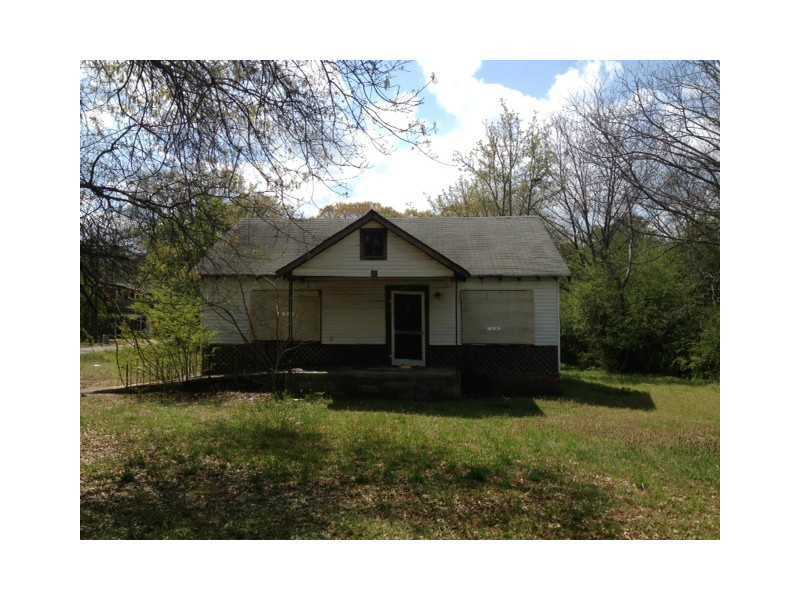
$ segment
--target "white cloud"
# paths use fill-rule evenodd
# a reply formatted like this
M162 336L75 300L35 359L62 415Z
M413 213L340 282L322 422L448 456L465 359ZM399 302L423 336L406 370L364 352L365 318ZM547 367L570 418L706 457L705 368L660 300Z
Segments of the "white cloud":
M487 83L474 77L480 66L481 60L465 59L425 60L418 61L426 77L435 72L436 80L428 89L442 108L455 118L455 125L448 133L431 135L431 150L439 157L440 162L432 160L415 149L398 150L388 156L372 151L369 156L372 167L358 175L351 186L351 195L345 200L378 202L401 210L409 206L428 208L426 197L435 195L458 177L458 169L450 164L453 152L469 150L482 134L484 121L499 115L501 98L512 109L524 116L538 114L540 118L546 118L565 105L572 94L590 86L604 74L619 67L616 63L587 62L557 76L545 97L537 98L499 84ZM317 208L343 199L318 184L315 189L309 188L303 191L306 199L303 210L311 217Z

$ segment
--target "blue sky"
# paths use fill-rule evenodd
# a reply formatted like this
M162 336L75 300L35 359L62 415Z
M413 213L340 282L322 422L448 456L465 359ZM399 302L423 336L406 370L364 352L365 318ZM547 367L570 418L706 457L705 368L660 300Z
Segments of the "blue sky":
M512 60L480 61L480 66L474 76L478 80L490 84L497 84L533 97L545 97L557 76L579 66L579 61L534 61ZM418 116L427 121L436 122L440 133L446 133L457 125L455 117L447 112L437 101L434 94L426 90L423 95L424 101ZM406 87L420 87L427 81L419 63L413 62L407 68L407 72L398 78L397 82Z
M598 61L483 61L466 57L415 61L393 82L407 89L422 86L435 72L436 81L428 86L423 95L424 102L417 111L417 118L436 125L435 133L430 136L431 148L439 160L434 161L407 147L399 147L387 156L376 151L367 156L372 168L345 175L352 178L348 198L342 198L319 186L303 190L303 197L307 203L301 210L312 217L320 207L336 201L370 201L388 205L401 210L407 207L429 208L427 197L434 196L458 177L458 169L451 163L454 151L468 151L481 135L484 121L498 116L501 98L511 108L526 117L536 115L543 120L561 108L572 94L591 85L605 73L619 67L619 63Z
M482 61L480 68L476 74L476 77L489 83L498 83L532 96L541 97L546 95L556 76L578 66L578 61L531 61L512 60L508 61Z

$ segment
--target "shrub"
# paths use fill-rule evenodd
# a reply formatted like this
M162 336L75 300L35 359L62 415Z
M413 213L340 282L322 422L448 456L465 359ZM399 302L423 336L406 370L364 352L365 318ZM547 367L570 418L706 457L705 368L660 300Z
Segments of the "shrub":
M606 263L574 260L572 281L564 286L561 305L562 335L562 359L567 363L582 367L601 367L611 371L687 375L717 378L719 370L719 305L708 306L697 285L678 253L662 242L645 239L638 242L637 258L630 276L623 287L612 260Z
M709 311L705 324L698 339L692 344L689 365L693 375L705 378L719 379L720 371L720 315L718 309Z

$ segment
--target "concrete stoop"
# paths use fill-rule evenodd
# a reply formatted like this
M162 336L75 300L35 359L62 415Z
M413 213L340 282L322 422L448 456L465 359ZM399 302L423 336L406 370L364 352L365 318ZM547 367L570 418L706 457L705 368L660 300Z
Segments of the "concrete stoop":
M442 368L386 368L349 369L332 369L324 371L303 371L293 370L286 374L286 388L296 393L311 392L321 392L334 396L339 395L356 397L363 396L378 396L403 400L453 400L461 397L461 376L459 370Z

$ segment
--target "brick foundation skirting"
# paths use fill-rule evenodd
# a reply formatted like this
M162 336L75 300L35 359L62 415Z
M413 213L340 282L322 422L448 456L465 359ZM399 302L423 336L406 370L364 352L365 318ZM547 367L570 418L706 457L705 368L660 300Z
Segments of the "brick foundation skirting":
M461 346L428 346L426 354L428 367L456 367L462 372L462 385L465 390L483 393L508 393L557 388L559 379L558 346L508 345L465 345ZM370 367L387 366L391 363L386 345L334 345L315 342L298 345L283 353L280 362L280 369L298 368L319 369L330 367ZM204 355L204 373L243 374L270 370L281 349L279 342L255 342L250 344L209 346Z
M484 374L491 374L499 372L513 374L531 374L557 377L559 372L558 357L558 346L508 345L463 345L461 349L461 363L462 369Z
M506 345L466 345L461 348L462 387L465 391L490 394L507 394L541 392L558 392L559 381L558 346Z

